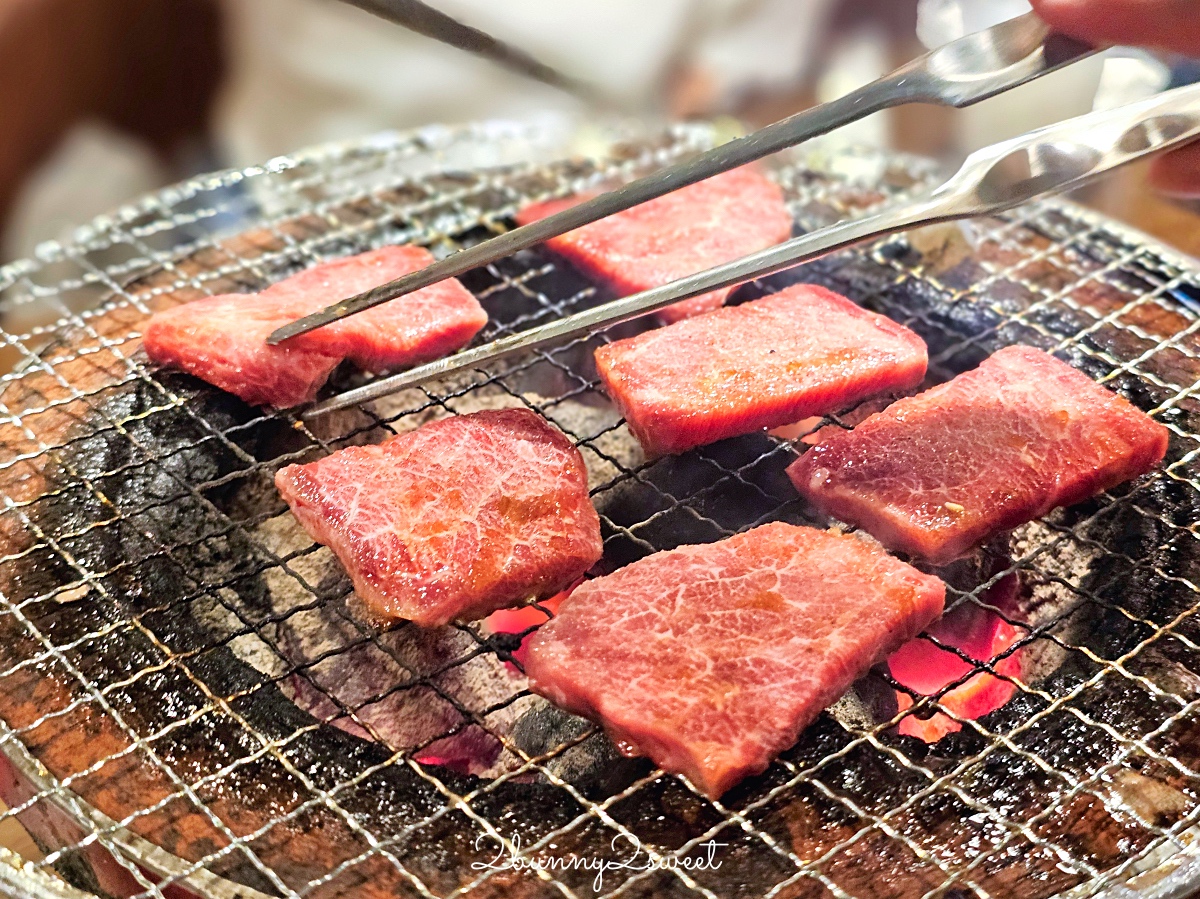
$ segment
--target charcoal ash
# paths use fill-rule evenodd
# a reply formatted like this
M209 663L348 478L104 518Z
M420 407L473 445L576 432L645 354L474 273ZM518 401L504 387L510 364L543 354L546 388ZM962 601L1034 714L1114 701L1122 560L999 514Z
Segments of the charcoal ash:
M610 739L591 722L562 710L539 697L535 699L529 710L516 721L511 733L513 743L530 757L552 756L544 763L545 774L538 772L537 779L545 779L549 775L565 781L590 798L600 799L619 793L650 772L653 766L647 759L623 756Z

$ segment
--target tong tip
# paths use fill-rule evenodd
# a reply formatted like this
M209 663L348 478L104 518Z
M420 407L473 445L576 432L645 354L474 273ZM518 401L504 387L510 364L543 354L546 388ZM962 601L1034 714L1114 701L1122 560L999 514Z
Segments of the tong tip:
M332 322L343 316L347 310L343 303L336 305L308 315L284 325L272 332L266 339L266 343L271 346L276 346L287 340L307 333Z

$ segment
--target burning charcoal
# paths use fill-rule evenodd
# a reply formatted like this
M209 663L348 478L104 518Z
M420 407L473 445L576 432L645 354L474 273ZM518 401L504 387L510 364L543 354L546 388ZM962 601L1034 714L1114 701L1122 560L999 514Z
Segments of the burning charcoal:
M873 673L856 682L852 688L826 710L841 726L852 733L861 733L872 729L879 723L891 720L899 710L896 692L881 678Z
M606 736L587 720L573 715L537 697L532 707L513 724L511 737L516 746L532 758L555 753L543 765L549 772L567 782L586 795L599 798L618 793L651 770L652 766L647 759L624 757ZM576 743L580 736L592 730L591 735Z

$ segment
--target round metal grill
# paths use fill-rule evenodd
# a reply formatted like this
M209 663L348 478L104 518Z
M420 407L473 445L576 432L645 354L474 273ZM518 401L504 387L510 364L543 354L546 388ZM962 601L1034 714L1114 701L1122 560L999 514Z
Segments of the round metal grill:
M333 558L301 532L271 486L277 468L465 410L531 407L568 434L584 455L606 543L597 574L677 544L711 541L771 520L827 525L795 495L782 471L796 452L784 438L758 433L648 464L597 385L590 359L601 338L574 342L314 424L249 407L186 376L153 370L139 349L139 328L149 312L207 294L255 289L317 261L392 242L419 242L441 255L505 229L521 205L642 173L713 141L706 127L608 145L590 162L554 162L561 144L520 128L481 126L383 137L193 181L150 197L0 272L5 374L0 380L0 795L47 850L42 862L0 874L2 888L66 896L52 870L97 893L155 896L892 896L1184 895L1200 878L1191 843L1200 814L1200 490L1195 461L1200 448L1200 279L1185 261L1065 202L1034 203L1001 218L930 229L834 256L738 291L737 302L800 280L822 283L917 330L930 343L933 379L947 379L1010 342L1043 346L1130 399L1172 429L1171 449L1162 468L1137 482L1017 530L1008 542L987 545L968 573L948 574L950 606L974 605L1002 616L1019 638L984 663L931 636L923 638L970 663L971 671L927 700L876 668L766 771L715 802L642 760L621 759L594 726L558 713L524 689L519 642L549 612L534 604L515 628L480 622L432 631L365 623ZM931 182L932 166L873 154L804 150L771 163L800 229L830 223ZM464 278L492 317L479 341L518 331L609 298L549 253L528 251ZM983 671L1016 688L1005 707L972 721L937 700ZM897 732L902 719L945 714L960 728L931 745ZM996 587L1019 582L1015 603L997 603ZM822 422L852 425L860 409Z

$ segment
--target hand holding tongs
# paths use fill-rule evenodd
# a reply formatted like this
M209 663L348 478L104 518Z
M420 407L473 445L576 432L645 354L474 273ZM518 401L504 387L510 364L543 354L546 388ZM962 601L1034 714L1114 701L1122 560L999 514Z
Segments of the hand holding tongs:
M455 372L567 339L586 335L698 295L768 275L853 244L920 225L1001 211L1046 193L1069 190L1095 176L1149 154L1200 136L1200 86L1179 89L1117 110L1089 115L1040 129L973 153L950 180L924 197L818 231L666 285L639 293L372 383L322 403L307 412L308 417L362 403ZM503 257L596 220L822 134L881 109L914 101L961 107L982 100L1091 54L1093 49L1051 32L1031 13L945 45L877 81L832 102L798 114L680 164L453 255L426 268L280 328L268 340L274 344Z
M1031 13L949 43L909 63L894 72L837 99L799 113L710 150L693 159L671 166L546 218L458 252L426 268L339 303L276 330L267 341L272 345L448 278L456 276L628 208L795 145L885 109L909 103L965 107L1036 78L1096 52L1091 47L1054 33ZM387 2L364 2L357 5L387 7Z
M721 266L483 345L352 390L315 406L305 416L317 415L369 401L446 375L567 339L586 335L692 297L769 275L850 245L917 226L1002 211L1045 194L1072 189L1094 177L1145 156L1200 137L1200 85L1179 88L1118 109L1086 115L1037 130L972 153L955 175L926 196L795 238Z

